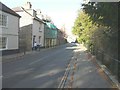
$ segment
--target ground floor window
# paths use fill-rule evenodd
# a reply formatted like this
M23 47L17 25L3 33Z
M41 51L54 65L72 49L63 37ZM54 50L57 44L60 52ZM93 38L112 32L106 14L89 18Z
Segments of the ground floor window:
M5 37L0 37L0 49L5 49L6 47L7 42L7 38Z

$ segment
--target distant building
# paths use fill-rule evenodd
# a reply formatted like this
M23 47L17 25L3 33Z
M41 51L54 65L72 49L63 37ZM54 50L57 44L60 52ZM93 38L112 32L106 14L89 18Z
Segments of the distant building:
M57 41L57 45L65 44L67 42L65 37L64 34L65 36L64 31L63 33L61 29L58 29L58 36Z
M43 48L44 46L44 23L41 19L37 17L37 11L33 9L32 10L32 6L30 2L27 2L26 4L20 7L16 7L12 9L21 16L20 23L20 29L21 27L20 34L20 38L21 36L20 40L20 44L21 48L29 50L31 50L34 45L34 42L40 43Z
M65 39L67 39L68 35L67 31L66 33L66 28L64 24L60 30L62 31L62 32Z
M58 30L56 26L50 22L46 22L45 20L46 25L45 23L45 47L52 47L57 45L57 40Z
M20 16L12 10L2 3L0 1L0 52L1 50L3 55L6 54L10 54L15 53L19 51L19 22Z
M54 24L51 19L50 16L44 14L44 16L42 13L40 9L35 10L37 11L37 17L43 20L44 24L44 41L45 47L52 47L57 45L57 44L58 36L57 38L58 34L58 29Z

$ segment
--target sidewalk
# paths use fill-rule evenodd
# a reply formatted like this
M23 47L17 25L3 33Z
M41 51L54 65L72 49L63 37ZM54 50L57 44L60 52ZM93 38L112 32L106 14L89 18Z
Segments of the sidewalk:
M44 48L40 49L40 51L36 50L38 51L29 51L25 52L25 55L24 52L18 53L15 54L2 56L2 62L4 63L13 61L18 59L26 55L34 54L37 53L41 53L39 52L44 51L51 49L56 47L52 47L50 48Z
M25 55L31 54L31 53L35 53L35 50L34 52L32 51L28 51L30 52L26 52L26 54L22 53L24 52L18 53L17 53L9 55L2 56L2 62L8 62L19 58Z
M107 75L106 74L104 70L102 69L101 68L98 63L93 62L92 59L93 58L88 58L86 53L85 52L86 49L82 46L79 47L81 47L80 49L75 51L74 55L74 59L72 61L70 71L65 84L65 88L116 88L116 84L111 81L109 76Z

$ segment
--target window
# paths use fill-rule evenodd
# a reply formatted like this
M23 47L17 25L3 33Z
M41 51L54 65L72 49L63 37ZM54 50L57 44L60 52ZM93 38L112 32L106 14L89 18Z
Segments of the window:
M42 30L42 25L40 24L39 28L39 32L43 32L42 31L41 28Z
M6 47L7 42L7 38L5 37L0 37L0 49L5 49Z
M7 25L7 20L8 22L7 17L8 16L0 14L0 26L5 26L6 28Z
M41 36L39 36L39 44L41 40Z

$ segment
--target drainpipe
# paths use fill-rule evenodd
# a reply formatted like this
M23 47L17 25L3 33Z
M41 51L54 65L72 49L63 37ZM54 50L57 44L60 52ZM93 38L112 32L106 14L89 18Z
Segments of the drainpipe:
M19 49L18 53L20 53L20 20L18 18L18 51Z
M45 22L44 25L44 46L46 49L46 42L45 44L46 39L45 36L45 32L46 28L45 27Z

